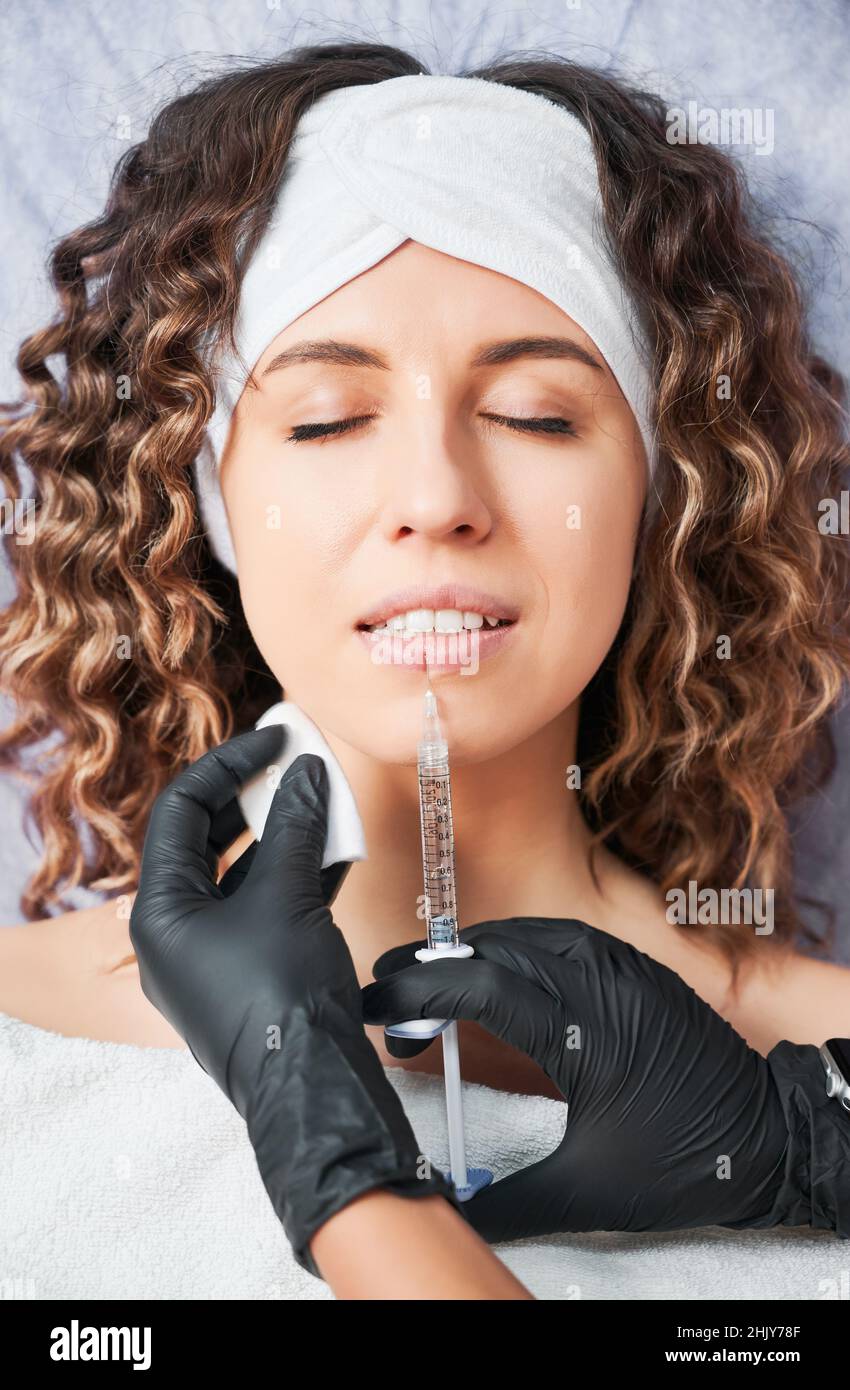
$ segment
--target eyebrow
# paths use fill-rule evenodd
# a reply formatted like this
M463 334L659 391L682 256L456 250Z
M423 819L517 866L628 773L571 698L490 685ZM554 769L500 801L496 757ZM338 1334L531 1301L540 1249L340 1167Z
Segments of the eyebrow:
M571 360L600 371L605 371L602 363L569 338L549 336L510 339L492 343L478 350L469 363L472 368L497 366L525 357ZM263 377L288 366L316 362L345 366L360 366L388 371L391 365L376 351L355 344L333 340L308 340L296 344L276 355L264 370Z

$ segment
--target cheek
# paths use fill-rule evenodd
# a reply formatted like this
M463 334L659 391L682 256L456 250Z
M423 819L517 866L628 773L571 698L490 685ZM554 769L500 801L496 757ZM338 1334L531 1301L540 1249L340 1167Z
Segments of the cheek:
M543 687L551 693L552 713L576 699L597 670L615 638L624 613L632 577L635 539L642 494L631 469L604 471L587 469L545 489L545 496L524 495L525 532L522 547L537 575L548 606L542 622L537 626L535 654Z
M299 678L308 674L320 680L328 678L339 639L340 620L354 621L355 595L345 593L348 558L361 528L353 497L345 497L343 489L322 487L321 480L300 470L262 467L255 453L251 468L234 467L222 484L237 558L240 593L248 624L263 655L276 677L294 694Z

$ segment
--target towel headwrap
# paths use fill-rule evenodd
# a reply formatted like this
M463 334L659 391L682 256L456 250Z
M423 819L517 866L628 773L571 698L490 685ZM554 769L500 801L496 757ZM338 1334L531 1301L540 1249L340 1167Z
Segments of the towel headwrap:
M251 371L270 342L300 314L410 240L503 274L534 288L568 314L596 343L634 413L653 472L650 357L647 342L607 246L595 158L590 135L577 118L545 97L477 78L422 74L334 90L318 98L298 121L271 220L243 275L235 337L243 362L228 356L210 362L217 394L205 445L195 462L195 481L203 519L216 556L235 573L235 556L218 482L218 469L233 412Z

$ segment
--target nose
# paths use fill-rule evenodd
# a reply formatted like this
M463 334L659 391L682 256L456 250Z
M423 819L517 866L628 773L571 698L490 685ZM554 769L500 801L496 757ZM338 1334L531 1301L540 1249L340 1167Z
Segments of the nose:
M437 541L455 537L471 544L479 543L492 529L493 518L481 490L482 484L480 455L463 442L442 409L430 401L412 404L409 429L396 441L398 450L387 464L382 525L388 540L415 535Z

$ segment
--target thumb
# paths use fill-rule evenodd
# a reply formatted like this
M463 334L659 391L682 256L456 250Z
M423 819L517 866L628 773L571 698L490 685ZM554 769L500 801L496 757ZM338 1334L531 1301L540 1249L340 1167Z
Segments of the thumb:
M504 1178L479 1193L464 1205L463 1214L476 1231L490 1243L575 1231L605 1229L604 1218L601 1226L592 1201L586 1202L587 1190L595 1182L592 1167L588 1166L583 1173L568 1161L566 1137L562 1145L542 1160Z
M321 867L326 843L329 795L329 780L323 759L315 754L301 754L295 759L282 778L275 792L254 860L250 877L254 883L264 879L272 883L281 900L296 918L325 903Z
M490 1032L525 1052L542 1066L550 1055L553 1043L564 1031L562 1012L551 996L500 964L474 958L438 960L416 964L364 987L361 992L364 1023L384 1024L429 1017L469 1020L479 1023Z

